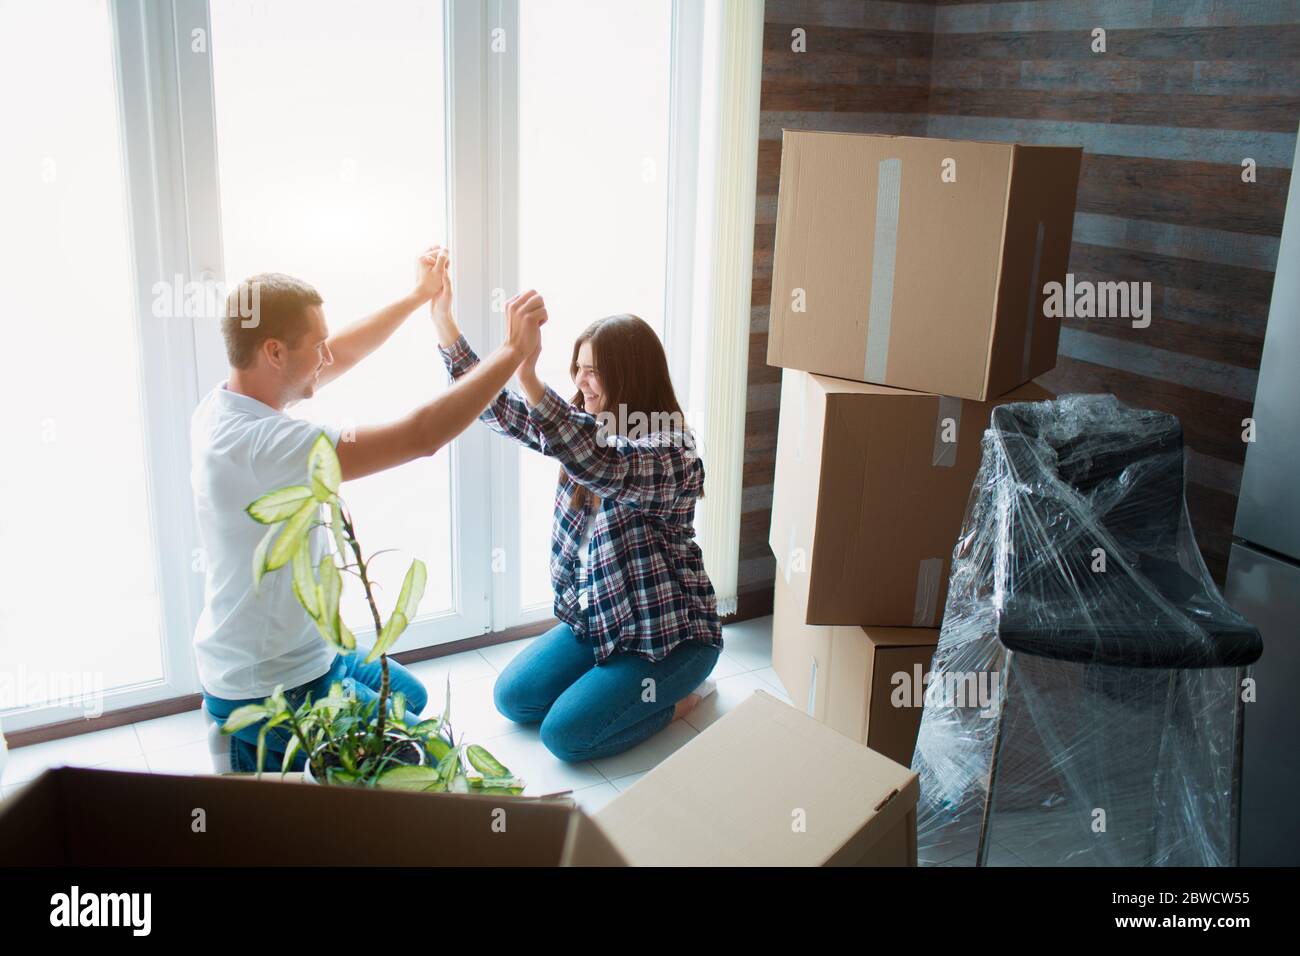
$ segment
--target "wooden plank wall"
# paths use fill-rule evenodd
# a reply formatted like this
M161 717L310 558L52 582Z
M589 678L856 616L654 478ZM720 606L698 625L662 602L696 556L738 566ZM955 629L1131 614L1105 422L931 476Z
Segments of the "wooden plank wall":
M1065 320L1057 369L1040 380L1058 392L1112 392L1125 402L1174 413L1183 420L1189 451L1187 499L1206 563L1222 582L1244 455L1240 429L1253 398L1300 110L1300 0L915 0L766 0L740 572L741 616L768 612L775 564L767 545L780 373L765 362L781 128L895 133L1047 144L1077 144L1085 147L1070 269L1079 278L1152 282L1153 318L1147 329L1109 320ZM1092 29L1105 28L1107 53L1092 52ZM806 30L807 52L791 52L792 30ZM1242 159L1257 162L1257 182L1242 183Z

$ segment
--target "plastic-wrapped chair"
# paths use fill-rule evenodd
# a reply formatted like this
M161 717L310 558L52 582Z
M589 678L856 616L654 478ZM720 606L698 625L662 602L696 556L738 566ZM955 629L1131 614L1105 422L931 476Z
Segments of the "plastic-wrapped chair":
M1180 423L1174 416L1126 407L1112 396L1072 395L1054 401L999 406L983 439L983 456L954 556L942 630L933 661L913 765L921 780L917 851L922 861L961 865L1233 865L1237 858L1243 677L1262 650L1259 632L1224 602L1197 551L1183 496L1183 447Z

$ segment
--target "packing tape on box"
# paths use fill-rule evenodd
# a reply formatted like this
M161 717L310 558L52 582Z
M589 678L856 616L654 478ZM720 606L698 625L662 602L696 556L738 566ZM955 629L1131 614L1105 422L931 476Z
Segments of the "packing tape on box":
M892 314L894 278L896 262L901 184L901 159L893 158L880 161L878 171L874 243L872 256L871 281L864 376L865 381L884 383L886 374Z
M912 626L923 627L936 627L935 620L940 579L944 562L942 558L930 558L919 561Z
M1038 222L1029 291L1029 300L1025 328L1025 336L1020 377L1022 381L1028 380L1034 326L1039 310L1039 286L1041 259L1044 244L1045 228L1044 223Z
M935 428L935 436L932 461L933 467L952 467L956 462L959 435L961 424L962 399L950 396L939 396L938 409ZM946 439L951 433L951 441Z

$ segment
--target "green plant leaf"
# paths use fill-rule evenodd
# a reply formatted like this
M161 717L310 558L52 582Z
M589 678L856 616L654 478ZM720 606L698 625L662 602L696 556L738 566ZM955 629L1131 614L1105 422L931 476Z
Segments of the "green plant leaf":
M282 762L281 773L283 775L288 772L294 757L301 747L301 741L297 735L293 735L286 749L284 757Z
M249 704L240 707L231 712L221 727L223 733L231 734L254 724L268 716L270 712L265 703L261 704Z
M450 725L451 702L450 671L446 674L445 689L444 708L439 717L439 727L438 732L440 736L444 729Z
M340 745L338 749L338 755L347 772L354 774L358 772L354 753L351 747L345 745L347 738L344 738L344 745Z
M266 570L266 563L267 553L273 538L283 527L284 522L279 522L270 526L255 549L253 556L253 575L255 587L255 592L260 586L260 581Z
M322 432L313 445L309 453L308 464L309 477L312 493L319 502L327 501L337 494L341 479L341 470L335 449L327 434Z
M338 498L332 498L329 503L331 514L331 529L338 553L346 565L348 549L347 539L343 525L342 509Z
M259 730L256 761L256 773L259 780L261 778L266 752L266 738L269 731L285 721L289 716L287 712L281 711L269 719Z
M425 565L420 559L414 559L409 567L399 594L395 610L400 612L408 621L414 619L423 596L427 580L427 570Z
M427 580L427 568L421 560L415 558L408 569L393 612L384 626L365 662L370 663L386 652L397 640L415 614L424 592Z
M246 512L255 520L263 524L270 524L286 520L299 511L303 505L313 498L311 489L305 486L289 486L268 493L260 497L246 507Z
M318 586L313 570L309 536L303 535L292 559L293 590L299 602L311 617L315 618L319 616L319 599Z
M319 576L317 628L321 635L328 643L337 648L343 648L343 641L340 632L341 619L338 611L342 585L341 575L330 554L321 559L318 571ZM349 636L355 646L355 639Z
M354 652L357 646L355 636L347 626L340 615L338 620L339 644L340 649L347 653Z
M501 778L480 777L468 779L469 785L472 790L486 792L500 791L517 794L523 792L526 782L521 778L513 776L506 776Z
M408 622L405 616L396 610L389 618L364 662L371 663L388 650L406 628Z
M300 539L310 532L313 521L319 517L319 505L314 499L310 499L286 521L283 531L270 549L266 562L266 571L273 571L287 563L298 548Z
M498 761L482 746L475 744L468 747L465 752L466 757L471 765L486 778L502 778L511 776L510 770Z
M339 702L328 697L323 697L312 704L313 710L318 713L331 713L337 710Z
M375 781L376 786L384 789L427 790L439 781L439 776L435 767L400 765L384 770Z
M437 736L428 738L425 744L425 749L434 760L440 762L451 749L451 745L443 738Z
M310 708L312 712L318 715L329 715L337 712L346 704L348 700L341 682L336 681L331 684L327 693L315 701L311 703Z
M321 638L332 647L339 648L339 640L338 635L331 630L328 620L324 618L314 618L313 621Z
M439 762L437 766L438 777L447 784L449 789L460 768L459 748L452 747L448 752Z

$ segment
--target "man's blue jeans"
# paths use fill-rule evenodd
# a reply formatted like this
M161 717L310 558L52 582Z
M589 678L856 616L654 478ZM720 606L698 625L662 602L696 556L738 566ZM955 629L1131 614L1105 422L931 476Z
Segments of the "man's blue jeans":
M671 722L676 703L691 693L713 670L721 649L695 641L679 643L664 660L656 662L632 653L618 653L597 667L591 646L578 640L568 625L560 623L520 652L501 673L494 686L494 701L499 712L516 723L541 722L540 739L555 756L565 761L593 760L623 752L656 734Z
M285 696L291 708L296 708L309 696L316 701L327 695L332 684L338 682L362 701L377 699L382 679L381 663L377 660L370 664L362 663L369 650L359 648L355 653L336 655L329 671L315 680L285 691ZM408 670L389 658L390 693L402 692L405 696L407 708L406 723L415 726L428 700L428 693L420 680ZM257 741L263 721L231 734L231 770L239 772L250 772L256 769ZM282 724L268 732L263 770L279 771L290 739L290 732ZM208 713L220 724L235 710L244 705L261 703L265 698L233 700L211 696L205 691L203 696ZM302 771L308 755L299 750L289 770Z

